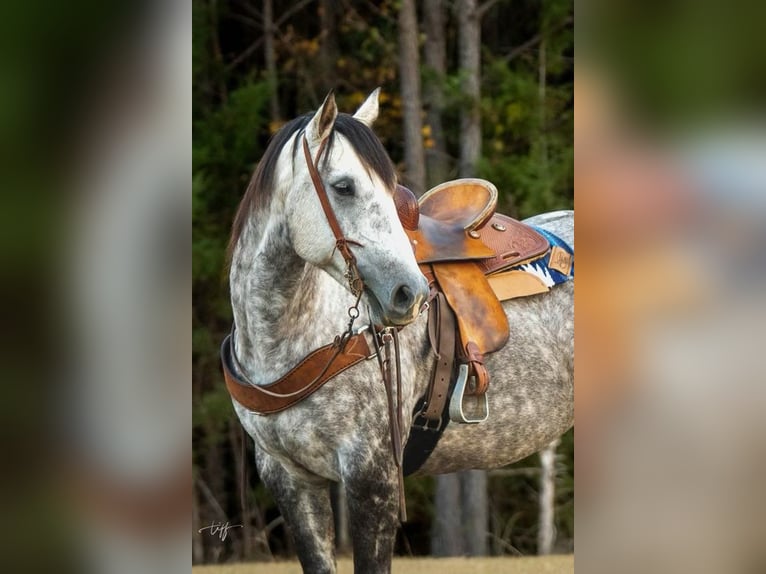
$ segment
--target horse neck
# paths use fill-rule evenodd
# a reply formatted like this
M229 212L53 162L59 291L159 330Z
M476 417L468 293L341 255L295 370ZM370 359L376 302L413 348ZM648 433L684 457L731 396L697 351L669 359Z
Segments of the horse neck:
M313 350L330 342L345 326L348 295L329 275L302 260L292 248L284 222L269 221L265 225L264 233L258 233L255 222L248 226L240 238L234 253L230 275L232 306L236 328L235 347L237 356L248 378L256 384L268 384L282 376Z

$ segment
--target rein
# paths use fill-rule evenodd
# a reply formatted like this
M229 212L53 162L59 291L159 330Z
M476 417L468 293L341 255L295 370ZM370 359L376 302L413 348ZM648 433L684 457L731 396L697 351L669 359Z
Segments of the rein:
M397 469L399 490L399 505L400 519L403 523L407 519L402 466L403 452L401 437L401 429L403 425L400 351L397 329L387 328L380 334L371 328L372 336L387 397L389 425L393 455ZM345 276L352 292L357 298L356 304L348 310L351 318L346 336L350 336L353 323L358 314L358 306L364 287L364 283L359 272L354 254L350 248L350 244L362 247L360 243L346 238L341 229L328 198L327 192L318 171L317 167L328 139L322 141L317 152L316 159L312 160L305 134L302 142L305 160L316 192L327 220L336 239L335 247L341 254L346 262L347 268ZM395 386L392 374L392 359L391 355L392 345L396 366ZM385 352L385 358L381 358L381 351L377 336L380 336ZM394 402L394 385L396 390L396 401Z
M394 459L397 469L399 492L399 505L400 519L403 523L407 519L402 466L403 450L401 438L402 412L401 365L399 343L397 329L387 328L378 333L375 329L371 329L372 336L387 397L389 425ZM350 322L345 337L351 336L353 322L359 314L358 306L364 287L364 283L359 272L355 257L349 245L364 247L361 243L346 238L341 229L329 200L326 189L319 174L317 167L328 139L322 141L317 152L316 159L312 160L307 140L304 134L302 142L305 160L317 195L327 220L336 239L335 248L340 252L346 263L347 268L345 276L352 292L357 298L355 305L349 309ZM394 380L392 376L391 352L392 345L396 364L396 401L394 404ZM381 358L381 352L378 336L381 340L385 351L385 358Z
M384 355L382 357L377 335L373 337L379 364L387 397L389 424L391 439L392 449L397 470L399 490L399 510L401 523L407 520L403 472L403 446L401 440L401 429L403 425L402 404L401 367L398 331L394 328L388 328L383 331L380 338L384 346ZM396 378L395 383L396 401L394 404L394 382L392 377L391 350L392 345L396 364Z

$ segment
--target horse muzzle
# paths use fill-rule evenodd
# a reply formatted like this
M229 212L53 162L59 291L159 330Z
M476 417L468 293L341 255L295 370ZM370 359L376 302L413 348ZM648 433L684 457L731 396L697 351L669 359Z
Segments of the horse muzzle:
M367 292L372 304L372 319L374 323L378 323L385 327L392 326L404 326L414 321L418 316L429 295L428 285L424 277L418 276L411 281L396 284L390 289L386 290L387 296L381 297L373 290L368 288Z

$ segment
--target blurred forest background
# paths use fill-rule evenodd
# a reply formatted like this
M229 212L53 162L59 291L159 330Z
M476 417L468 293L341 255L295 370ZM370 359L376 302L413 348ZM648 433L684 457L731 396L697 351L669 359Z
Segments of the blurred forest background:
M470 175L490 179L500 190L502 211L516 217L573 206L573 6L571 0L385 0L381 2L314 0L193 0L193 447L194 461L193 556L194 563L265 559L292 555L291 545L274 502L257 477L249 438L245 443L219 368L218 346L231 324L224 250L233 216L250 177L271 136L286 121L317 107L332 88L340 110L352 113L372 89L382 86L381 111L375 130L397 166L402 180L417 193L449 179ZM563 437L547 470L554 485L552 533L538 529L543 474L538 454L503 469L437 478L407 478L408 521L399 537L397 552L404 555L523 554L573 551L574 448L572 430ZM231 530L225 542L197 531L216 520L244 526ZM348 537L339 511L338 544L341 552L348 552Z

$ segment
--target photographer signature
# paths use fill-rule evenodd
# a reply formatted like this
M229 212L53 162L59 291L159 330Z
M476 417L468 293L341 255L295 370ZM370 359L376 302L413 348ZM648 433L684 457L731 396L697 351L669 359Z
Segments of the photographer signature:
M230 525L228 521L224 523L214 522L209 526L204 527L199 529L199 534L207 530L213 536L218 536L222 542L225 541L228 535L228 531L233 528L240 528L243 526L241 524L237 525Z

